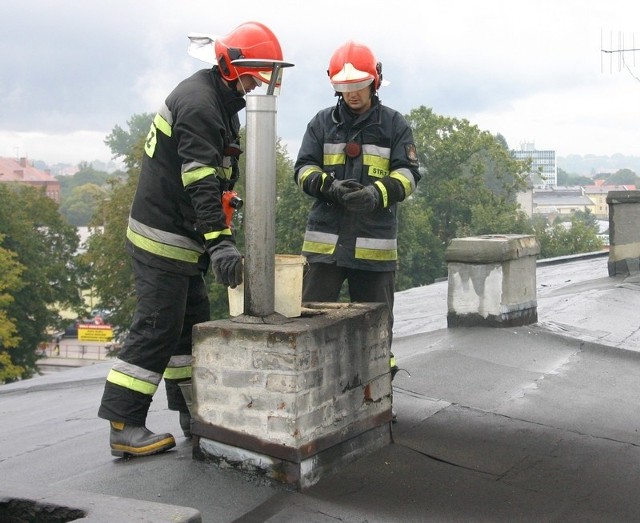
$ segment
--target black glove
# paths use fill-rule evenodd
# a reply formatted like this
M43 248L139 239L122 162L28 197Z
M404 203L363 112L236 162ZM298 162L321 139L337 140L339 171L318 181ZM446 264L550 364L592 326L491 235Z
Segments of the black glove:
M229 240L222 240L221 242L208 248L208 252L211 260L212 269L216 282L232 288L234 288L242 283L243 279L243 266L242 257L240 253L233 242Z
M343 199L345 208L349 211L357 213L362 213L371 212L378 208L380 204L380 194L374 185L369 185L354 192L351 192L345 195Z
M344 199L347 194L357 191L364 187L358 182L352 179L344 180L337 180L333 178L329 180L326 180L321 189L323 196L329 201L340 205L344 205Z

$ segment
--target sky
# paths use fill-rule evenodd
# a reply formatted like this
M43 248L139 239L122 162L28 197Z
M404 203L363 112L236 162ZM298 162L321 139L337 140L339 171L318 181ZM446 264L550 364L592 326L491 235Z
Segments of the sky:
M504 136L512 150L532 142L537 149L553 149L557 155L640 155L640 52L618 50L640 48L640 3L635 0L372 0L328 3L296 0L225 2L206 0L23 0L16 2L2 0L0 42L0 157L28 157L51 164L112 159L104 140L116 125L127 129L127 122L134 114L155 113L171 90L184 78L208 65L187 54L189 32L224 35L245 21L258 21L268 25L279 38L285 60L295 65L284 72L283 85L277 101L277 134L294 160L307 124L318 110L336 103L326 72L332 51L349 39L368 45L383 65L384 78L391 82L379 91L381 102L405 114L424 105L440 115L464 119L486 131ZM244 110L239 115L244 126L246 116Z

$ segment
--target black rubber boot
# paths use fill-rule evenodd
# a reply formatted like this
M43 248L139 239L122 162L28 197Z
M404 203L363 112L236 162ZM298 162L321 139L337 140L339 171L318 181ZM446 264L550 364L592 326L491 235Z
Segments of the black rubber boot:
M191 414L187 411L180 411L179 421L185 437L190 438L191 436Z
M174 447L176 443L174 438L170 433L159 434L155 434L143 426L138 426L128 425L122 422L111 421L110 444L112 455L117 457L134 456L145 456L163 452Z

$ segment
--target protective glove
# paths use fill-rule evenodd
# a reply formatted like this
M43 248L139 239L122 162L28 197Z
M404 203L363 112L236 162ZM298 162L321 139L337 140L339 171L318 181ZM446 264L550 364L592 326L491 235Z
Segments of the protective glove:
M354 192L350 192L344 196L343 200L345 208L350 212L361 213L371 212L378 208L380 204L380 194L374 185L369 185Z
M219 243L208 248L208 252L210 256L212 269L216 282L232 288L234 288L242 283L243 279L243 266L242 257L240 253L233 242L229 240L224 240Z
M344 199L347 194L357 191L364 187L356 181L351 179L347 180L342 180L330 179L333 181L327 180L321 189L322 193L327 200L340 205L344 205Z

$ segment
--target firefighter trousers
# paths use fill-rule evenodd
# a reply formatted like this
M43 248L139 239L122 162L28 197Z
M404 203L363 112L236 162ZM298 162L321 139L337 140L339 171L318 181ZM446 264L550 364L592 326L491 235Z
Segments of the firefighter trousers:
M134 425L145 425L147 414L155 392L164 376L169 410L188 411L178 383L191 378L192 340L193 325L210 320L210 306L203 274L191 276L169 272L152 267L133 259L136 294L136 308L133 320L122 349L107 378L98 416L107 420L120 421Z
M386 303L389 313L388 331L389 335L389 346L391 346L394 318L393 313L395 286L395 272L391 271L380 272L376 271L370 271L340 267L334 264L318 263L310 263L306 268L303 278L303 302L339 302L340 293L345 280L347 281L350 301L363 303L370 302Z

